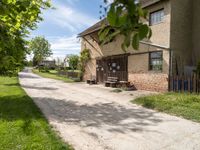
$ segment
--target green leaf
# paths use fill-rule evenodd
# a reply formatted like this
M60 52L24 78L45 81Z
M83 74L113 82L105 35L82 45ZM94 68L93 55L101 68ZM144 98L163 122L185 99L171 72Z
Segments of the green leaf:
M124 43L127 48L130 46L131 40L131 33L129 33L129 34L125 36Z
M136 50L140 49L139 48L139 46L140 38L138 33L137 33L133 36L132 43L132 47Z
M111 28L107 27L103 29L99 32L99 40L102 41L106 38L110 30L110 29Z
M149 27L149 30L148 39L150 39L152 35L152 31Z
M108 13L107 18L108 21L111 26L115 26L116 24L117 19L117 15L115 11L115 7L114 4L111 4L111 7Z
M126 52L126 47L124 43L123 44L122 42L121 47L124 52Z
M139 36L140 40L141 40L147 37L147 36L149 32L149 27L145 24L140 26L139 27Z
M146 14L143 9L139 6L138 7L138 15L142 17L145 17L145 13Z
M119 35L125 35L124 40L121 46L122 50L125 51L127 47L129 47L131 44L133 48L137 50L139 47L139 41L144 39L146 38L150 38L152 34L151 30L148 25L141 23L142 21L140 20L146 19L147 15L148 14L146 10L142 8L140 4L135 4L135 0L114 0L114 1L108 8L109 10L107 14L107 18L109 25L110 23L109 30L110 31L105 32L105 30L103 34L104 35L99 38L103 40L103 44L108 42L112 39ZM114 29L115 33L111 34Z
M118 20L117 24L115 25L118 27L119 27L126 24L127 20L127 14L123 14L125 15L119 17Z

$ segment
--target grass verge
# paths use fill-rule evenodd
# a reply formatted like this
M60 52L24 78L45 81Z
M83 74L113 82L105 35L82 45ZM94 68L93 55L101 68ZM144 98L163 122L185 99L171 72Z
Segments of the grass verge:
M40 76L45 78L49 78L58 80L62 80L62 81L70 83L75 81L66 77L60 76L56 73L58 72L54 70L49 70L51 71L46 73L42 72L38 72L40 71L36 69L31 70L34 71L32 72Z
M191 94L170 93L165 93L167 94L163 94L150 96L138 98L136 100L132 101L133 103L141 105L144 107L151 109L157 110L158 111L167 113L173 115L185 118L186 119L198 122L200 122L200 97L199 95Z
M26 95L26 94L21 88L16 77L0 77L0 149L7 150L30 150L69 150L73 149L62 141L51 128L39 109L34 103L31 98Z

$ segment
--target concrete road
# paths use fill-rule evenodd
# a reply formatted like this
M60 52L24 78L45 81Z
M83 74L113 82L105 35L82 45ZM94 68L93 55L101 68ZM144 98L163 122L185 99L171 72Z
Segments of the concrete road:
M144 91L139 91L116 93L111 92L111 89L98 85L92 86L81 83L65 83L61 81L43 78L36 75L27 70L28 71L20 73L20 83L30 97L32 97L34 101L42 111L49 121L50 123L65 141L69 143L77 150L163 150L200 150L200 124L176 117L152 111L130 103L129 101L137 97L152 93Z

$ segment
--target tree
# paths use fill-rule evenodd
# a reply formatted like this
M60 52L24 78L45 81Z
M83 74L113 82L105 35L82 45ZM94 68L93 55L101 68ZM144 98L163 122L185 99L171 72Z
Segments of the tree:
M37 36L39 37L36 37L30 41L29 45L29 49L32 53L33 52L34 57L33 58L34 65L38 65L38 63L39 63L43 60L51 56L52 54L51 46L47 40L43 37Z
M46 9L50 7L50 1L38 0L25 0L21 1L17 0L1 0L0 3L0 58L0 74L12 74L17 73L18 70L23 67L25 57L28 52L27 47L26 49L27 42L24 38L28 36L30 30L32 30L36 28L37 27L37 23L42 20L41 16L40 16L42 9Z
M72 55L68 55L66 59L68 62L70 68L74 70L76 70L78 68L79 60L79 56L78 55L70 54Z
M81 53L80 57L79 68L83 73L85 71L85 67L87 63L91 58L90 54L90 50L88 49L83 49L85 50L81 51L80 55Z
M106 19L105 19L100 32L99 33L99 37L102 44L105 44L111 41L119 35L123 35L124 36L124 40L121 46L124 51L125 51L131 44L133 48L137 50L139 48L139 44L140 40L151 37L151 30L147 24L143 23L144 22L143 20L147 19L147 12L142 8L138 2L138 0L114 0L114 2L107 6L106 4L105 10L108 10ZM107 0L104 0L107 5Z

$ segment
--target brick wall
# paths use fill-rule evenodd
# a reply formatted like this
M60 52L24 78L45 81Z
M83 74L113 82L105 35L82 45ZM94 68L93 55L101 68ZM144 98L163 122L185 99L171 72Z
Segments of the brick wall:
M129 73L129 80L133 86L134 85L137 88L135 89L143 90L156 91L163 92L167 92L168 90L168 76L167 74L157 73Z

